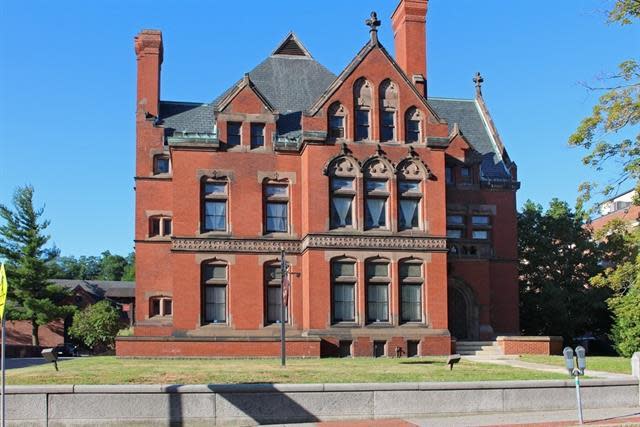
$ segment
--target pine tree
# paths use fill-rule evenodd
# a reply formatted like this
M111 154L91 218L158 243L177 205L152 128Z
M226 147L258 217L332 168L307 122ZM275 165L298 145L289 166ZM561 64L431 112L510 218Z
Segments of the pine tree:
M41 325L66 316L74 311L74 306L63 305L64 299L70 295L66 290L49 282L52 266L58 254L58 249L45 247L51 237L43 233L50 223L48 220L41 220L44 209L35 209L33 205L34 187L26 186L17 188L13 196L13 210L0 203L0 217L5 223L0 226L0 256L6 263L7 273L9 282L7 308L7 318L13 320L25 320L32 323L32 345L39 346L38 330Z

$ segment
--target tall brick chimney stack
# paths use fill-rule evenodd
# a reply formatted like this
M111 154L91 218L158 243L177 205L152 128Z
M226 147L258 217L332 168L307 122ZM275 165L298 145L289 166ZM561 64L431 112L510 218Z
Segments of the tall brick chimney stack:
M426 57L427 53L426 36L426 18L428 6L428 0L401 0L391 17L394 34L396 60L407 75L414 83L420 92L426 97L427 93L427 61Z
M161 31L155 30L142 30L135 38L135 50L137 61L137 88L136 111L139 113L147 113L154 116L159 116L160 82L161 65L163 60L163 47Z

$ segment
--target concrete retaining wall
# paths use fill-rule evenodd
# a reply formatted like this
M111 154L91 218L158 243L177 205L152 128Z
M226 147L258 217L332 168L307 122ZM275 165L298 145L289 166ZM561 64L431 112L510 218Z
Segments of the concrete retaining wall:
M247 385L150 385L92 386L88 385L50 386L7 386L7 407L9 426L72 426L89 425L168 426L171 421L182 426L228 425L241 426L288 422L307 422L333 420L409 417L424 417L433 414L554 410L575 408L575 389L572 381L506 381L502 382L358 384L304 384L282 385L269 384ZM586 380L581 383L584 408L630 407L637 408L639 404L639 389L637 380Z

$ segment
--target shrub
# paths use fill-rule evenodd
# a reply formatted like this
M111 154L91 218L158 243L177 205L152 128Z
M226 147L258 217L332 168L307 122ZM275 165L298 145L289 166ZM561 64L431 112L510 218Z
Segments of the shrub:
M118 310L108 301L103 300L75 314L73 319L73 323L69 331L71 336L80 340L88 347L96 351L114 348L115 338L118 332L122 327Z

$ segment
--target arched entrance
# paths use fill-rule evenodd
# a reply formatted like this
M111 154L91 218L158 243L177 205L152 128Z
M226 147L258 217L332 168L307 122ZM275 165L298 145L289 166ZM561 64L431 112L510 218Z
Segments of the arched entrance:
M477 340L479 335L478 308L474 294L470 287L463 282L458 280L450 281L448 289L448 320L449 330L452 336L459 340Z

